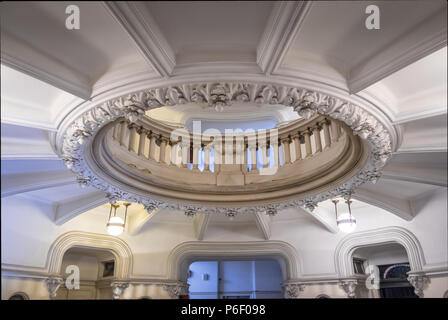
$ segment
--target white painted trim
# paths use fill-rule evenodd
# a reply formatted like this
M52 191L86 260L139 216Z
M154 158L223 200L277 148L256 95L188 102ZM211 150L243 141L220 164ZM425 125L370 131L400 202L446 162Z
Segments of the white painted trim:
M128 34L132 39L143 56L151 66L160 76L165 77L170 76L176 63L174 52L168 42L163 35L155 20L145 6L138 3L126 2L118 2L106 1L102 3L108 11Z
M197 240L203 240L205 236L207 228L209 224L211 216L207 213L197 213L193 219L193 226Z
M352 197L356 199L371 205L378 207L396 215L401 218L407 221L411 221L415 215L412 209L411 204L408 200L398 199L400 198L394 198L390 196L386 196L374 193L370 190L368 191L362 190L362 187L356 190Z
M419 153L438 152L447 152L447 150L448 150L446 146L437 146L433 147L414 147L404 148L400 148L392 154L411 153Z
M447 44L447 37L446 14L445 10L440 10L438 13L430 17L423 23L400 39L384 49L379 53L351 70L348 85L352 94L356 93L385 78L395 72L432 53L446 46Z
M97 207L108 202L103 192L92 192L92 193L73 198L68 199L54 204L54 221L56 225L61 225L67 222L77 216L89 210Z
M92 91L90 80L84 75L68 66L57 61L52 57L46 55L2 30L1 63L7 66L61 89L85 100L90 98ZM59 74L54 74L47 71L49 66L56 70L60 70ZM48 66L45 69L36 65L38 61L40 66ZM62 73L66 77L61 77Z
M422 248L418 240L414 234L405 228L399 227L385 227L372 230L358 232L350 234L343 238L338 244L334 253L334 258L336 270L340 278L347 278L352 277L355 275L353 267L352 258L354 251L360 248L391 243L397 243L403 246L406 250L410 264L411 272L422 271L425 264L425 260Z
M60 171L44 172L38 172L18 174L10 174L2 175L1 184L1 198L5 197L41 189L49 188L76 183L74 174L68 170L58 170Z
M117 237L106 235L77 231L70 231L61 235L54 241L49 250L47 258L46 269L49 274L58 275L61 273L62 260L66 251L73 247L78 247L102 249L108 250L114 255L115 261L115 272L114 279L121 280L128 280L132 271L133 261L133 255L131 250L125 241Z
M404 115L397 114L394 119L393 124L395 125L402 124L414 121L437 116L442 115L447 113L447 105L446 103L444 104L439 104L425 107L425 110L423 110L419 112L414 112L410 114L402 114Z
M311 7L311 2L303 1L282 1L275 3L271 14L263 34L257 48L257 62L264 73L268 75L276 73L299 30L303 22Z
M267 241L222 242L211 242L193 241L181 243L170 252L168 259L168 278L174 280L186 281L188 267L192 262L197 261L214 259L219 260L227 259L240 260L248 260L259 259L259 257L276 259L282 268L283 275L285 280L296 279L301 275L302 263L296 248L285 242L269 240Z
M271 220L269 216L264 213L258 212L254 212L253 214L256 221L257 227L262 234L265 240L269 240L271 235Z

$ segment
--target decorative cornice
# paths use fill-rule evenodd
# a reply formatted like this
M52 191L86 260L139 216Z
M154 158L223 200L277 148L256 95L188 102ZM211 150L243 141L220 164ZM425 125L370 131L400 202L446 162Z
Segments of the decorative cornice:
M120 298L124 291L129 285L129 282L127 281L114 281L110 284L112 288L113 298L114 299L120 299Z
M359 281L356 279L345 279L347 280L342 280L340 281L340 285L347 295L348 298L356 298L356 288L358 285Z
M286 298L295 299L299 297L300 293L304 291L305 286L304 284L292 283L286 283L282 285L285 295Z
M188 293L189 284L185 283L187 282L178 281L178 282L170 284L164 284L163 287L167 292L171 299L178 299L180 295L187 295Z
M423 298L425 286L429 283L429 278L423 275L411 274L410 276L409 274L407 279L409 282L414 288L414 292L418 297Z
M57 291L61 285L62 285L63 281L62 277L56 276L49 276L45 281L46 286L49 292L49 295L50 299L54 299L56 297L57 293Z
M352 129L354 134L359 135L362 139L366 139L370 147L370 153L365 166L361 169L359 173L332 190L302 199L291 200L275 205L277 210L292 207L306 207L312 210L318 202L350 192L360 185L366 182L374 182L381 176L381 171L391 154L391 135L382 124L372 115L360 107L345 100L318 92L299 88L255 83L231 82L209 82L207 83L187 84L150 89L130 94L104 102L85 112L70 125L65 132L61 150L64 163L78 176L78 180L84 184L93 186L119 199L140 203L148 207L165 207L184 211L192 206L186 206L179 203L171 203L158 201L149 195L144 197L129 193L103 180L88 166L84 157L84 146L88 140L93 139L97 131L117 118L124 117L132 122L143 117L145 111L164 106L171 106L193 102L198 103L206 103L211 106L223 106L230 105L233 101L290 106L303 117L309 117L319 114L325 115L344 122ZM196 211L221 212L226 212L227 209L201 206L195 206ZM254 207L240 207L234 209L243 212L249 209L255 209L259 211L269 211L265 205Z

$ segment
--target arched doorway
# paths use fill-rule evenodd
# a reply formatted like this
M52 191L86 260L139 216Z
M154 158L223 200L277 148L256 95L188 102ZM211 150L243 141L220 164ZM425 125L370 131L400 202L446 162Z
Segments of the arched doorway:
M363 247L358 249L353 252L353 266L356 274L363 274L376 272L379 279L376 285L377 288L371 288L365 287L371 292L366 292L367 296L383 298L419 298L414 292L414 288L407 279L407 273L411 270L407 253L404 247L397 243L390 243L388 244L376 245Z
M189 299L254 299L283 298L282 288L283 276L281 268L277 260L258 259L256 260L247 260L231 261L227 260L213 261L197 261L192 263L189 267L188 275L189 295Z
M113 254L107 250L86 248L82 247L72 247L66 251L62 259L61 272L64 281L57 291L56 299L63 300L76 300L80 299L84 300L93 299L112 299L112 292L110 284L114 277L115 273L115 258Z

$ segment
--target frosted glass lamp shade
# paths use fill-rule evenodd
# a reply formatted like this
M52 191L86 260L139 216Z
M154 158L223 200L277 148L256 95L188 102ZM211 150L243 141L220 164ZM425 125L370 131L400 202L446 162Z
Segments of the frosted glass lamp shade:
M110 235L117 236L123 233L124 229L124 220L120 217L116 216L112 216L107 224L107 231Z

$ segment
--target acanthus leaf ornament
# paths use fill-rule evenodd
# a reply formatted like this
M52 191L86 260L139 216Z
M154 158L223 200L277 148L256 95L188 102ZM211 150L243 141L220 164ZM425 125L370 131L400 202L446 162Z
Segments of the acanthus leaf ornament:
M144 205L149 203L148 208L163 207L185 211L192 206L176 203L171 203L154 199L150 193L145 196L131 194L105 182L94 172L88 166L84 158L84 149L87 141L91 140L99 130L107 124L121 117L133 122L144 116L146 111L154 108L194 102L228 106L234 101L243 101L261 104L280 104L291 106L305 118L319 113L344 122L359 136L366 139L370 147L370 153L365 165L357 174L334 189L301 199L294 199L273 205L278 211L289 207L300 206L309 208L322 201L339 196L348 190L352 191L365 182L375 182L381 175L381 171L391 154L392 149L391 136L382 123L362 108L354 104L335 97L318 92L300 88L257 83L237 82L213 82L207 83L186 84L150 89L116 98L100 104L85 112L79 117L66 129L60 150L62 158L67 167L76 174L83 185L90 185L111 194L118 194L122 200L140 203ZM195 210L219 213L226 213L225 208L212 208L205 206L198 206ZM241 206L237 211L244 211L255 206ZM255 209L266 210L262 206Z
M345 280L341 280L340 285L347 295L348 298L356 298L356 288L358 284L358 280L354 279L349 279Z
M285 297L291 299L295 299L299 298L300 293L304 291L305 287L305 285L304 284L294 283L288 283L283 285L283 289L285 294Z

